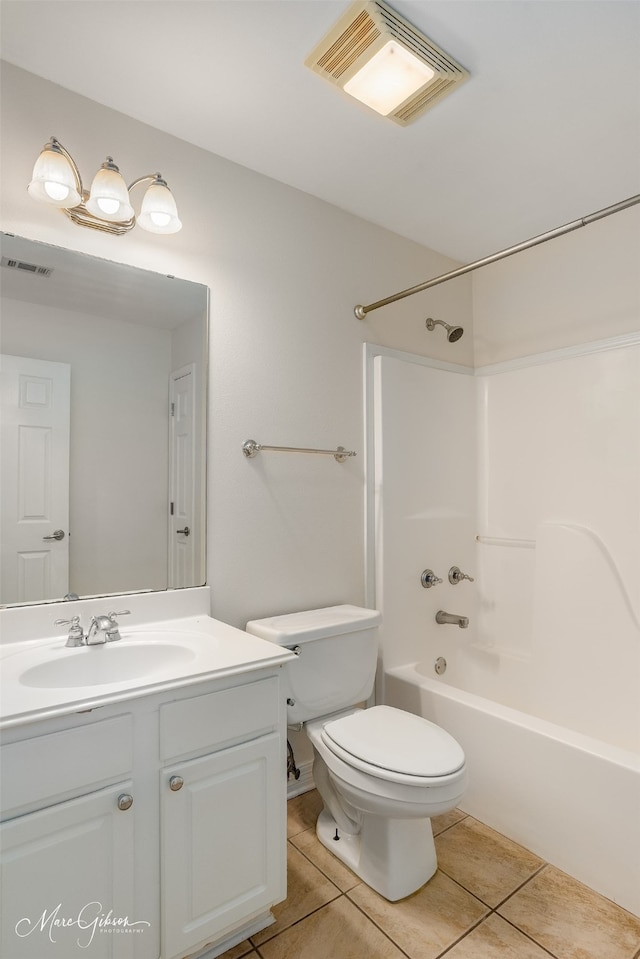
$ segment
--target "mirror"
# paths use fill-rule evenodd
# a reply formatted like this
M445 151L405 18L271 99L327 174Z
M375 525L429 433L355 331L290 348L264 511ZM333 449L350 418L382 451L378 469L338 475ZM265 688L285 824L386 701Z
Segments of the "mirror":
M5 234L2 249L2 335L0 341L0 421L2 454L0 468L0 605L56 601L75 593L80 597L196 586L205 583L206 406L208 339L208 289L201 285Z

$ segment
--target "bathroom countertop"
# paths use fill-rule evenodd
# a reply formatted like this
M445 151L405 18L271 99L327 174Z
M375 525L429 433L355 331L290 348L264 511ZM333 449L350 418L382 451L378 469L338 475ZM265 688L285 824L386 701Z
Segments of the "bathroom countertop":
M150 622L132 629L120 624L121 641L88 647L66 648L66 635L0 645L0 729L73 713L170 689L187 687L211 680L284 664L295 656L290 651L205 615ZM148 670L138 667L136 676L126 677L128 654L122 659L123 675L110 679L118 670L123 648L130 647L134 662L145 644L160 647ZM87 685L67 682L64 665L69 662L69 676L78 664L83 676L85 664L98 679ZM52 668L51 676L61 678L59 685L29 682L27 671ZM167 663L162 662L165 648L167 652ZM85 657L101 657L94 661ZM116 656L109 662L109 653Z

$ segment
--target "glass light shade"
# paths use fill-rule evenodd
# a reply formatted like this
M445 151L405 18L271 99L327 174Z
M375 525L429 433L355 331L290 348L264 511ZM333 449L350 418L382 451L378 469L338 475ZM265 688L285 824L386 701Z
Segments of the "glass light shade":
M171 192L164 182L156 180L147 189L142 201L141 212L137 219L138 225L149 232L161 234L169 234L178 232L182 227L182 223L178 217L176 204Z
M344 85L344 90L382 115L388 115L405 100L431 80L436 73L427 65L394 40L387 43Z
M113 163L109 161L98 171L93 180L90 192L90 196L86 203L86 208L92 215L107 221L126 221L134 217L134 211L131 205L128 191L125 181Z
M71 208L80 204L81 198L72 166L64 155L52 146L48 145L41 153L34 166L32 178L27 189L30 196L35 199L60 208Z

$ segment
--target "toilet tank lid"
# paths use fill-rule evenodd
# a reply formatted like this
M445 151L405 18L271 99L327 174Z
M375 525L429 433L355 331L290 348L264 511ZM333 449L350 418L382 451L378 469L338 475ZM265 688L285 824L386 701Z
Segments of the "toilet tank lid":
M247 632L280 645L290 646L318 639L362 630L377 626L381 619L381 612L352 605L338 605L330 607L285 614L248 622L245 628Z

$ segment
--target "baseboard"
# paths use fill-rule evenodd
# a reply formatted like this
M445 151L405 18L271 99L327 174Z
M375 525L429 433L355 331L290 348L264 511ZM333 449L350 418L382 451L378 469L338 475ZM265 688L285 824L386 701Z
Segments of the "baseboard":
M300 772L300 776L297 780L292 777L289 778L287 784L287 800L315 788L312 772L313 764L312 759L300 764L298 768Z

